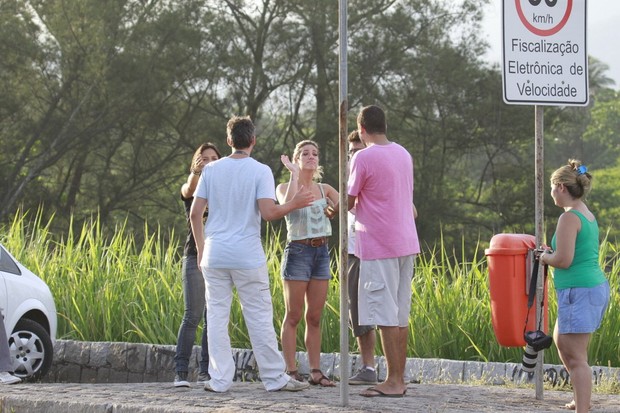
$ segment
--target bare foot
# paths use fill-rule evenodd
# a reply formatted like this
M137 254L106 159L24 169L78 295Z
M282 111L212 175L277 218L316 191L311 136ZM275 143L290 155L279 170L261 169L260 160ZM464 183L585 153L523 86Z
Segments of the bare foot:
M565 409L572 410L576 410L576 404L574 400L573 400L570 402L565 404L564 407ZM592 407L592 405L590 405L590 410Z

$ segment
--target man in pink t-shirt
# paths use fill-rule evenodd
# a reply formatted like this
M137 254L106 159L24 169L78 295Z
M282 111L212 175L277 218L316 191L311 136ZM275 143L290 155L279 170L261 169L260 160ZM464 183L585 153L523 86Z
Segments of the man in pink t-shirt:
M361 109L357 119L358 133L368 148L353 155L348 185L348 207L356 207L356 246L355 255L360 258L359 303L359 324L375 325L379 327L388 369L385 381L360 393L364 397L403 397L407 388L404 378L409 319L411 304L411 281L413 276L415 255L420 252L419 242L414 218L416 213L413 201L413 160L407 149L387 139L385 115L382 109L376 106L368 106Z

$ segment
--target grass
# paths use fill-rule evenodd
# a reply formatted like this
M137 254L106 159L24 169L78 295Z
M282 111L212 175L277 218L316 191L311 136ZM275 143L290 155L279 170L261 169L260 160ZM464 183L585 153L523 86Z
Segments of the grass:
M63 236L49 232L51 222L42 222L41 215L19 214L0 231L0 240L17 259L47 282L54 295L59 316L58 338L88 341L115 341L163 344L174 344L183 313L183 300L180 257L181 237L145 225L143 234L133 234L120 225L110 234L104 233L97 218L73 229L73 223ZM452 257L443 245L419 255L414 277L408 357L480 361L521 362L522 348L502 348L496 342L491 324L490 301L486 262L480 241L476 241L478 248L472 259ZM619 285L620 263L618 246L604 240L601 245L601 258L613 290L610 306L601 327L592 337L589 359L591 365L620 367L620 305ZM268 225L264 242L269 268L274 309L274 327L279 331L284 314L280 268L284 235ZM339 280L337 274L337 253L332 249L334 278L331 283L322 322L322 352L340 352ZM238 300L234 300L231 315L230 335L233 347L249 348L249 339ZM561 364L554 346L545 353L545 363ZM555 295L550 287L549 308L552 326L556 311ZM303 347L303 325L299 327L297 343L300 351ZM350 337L350 351L356 351L354 340Z

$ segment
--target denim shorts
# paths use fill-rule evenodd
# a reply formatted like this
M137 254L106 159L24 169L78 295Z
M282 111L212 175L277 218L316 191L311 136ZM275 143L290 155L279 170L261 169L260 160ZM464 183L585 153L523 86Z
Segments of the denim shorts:
M311 279L327 280L331 279L329 251L327 243L319 247L315 247L293 242L288 242L285 248L281 268L281 275L284 280L309 281Z
M557 290L558 308L558 330L559 334L593 333L599 327L608 304L610 295L610 288L607 281L597 286L586 288L570 288Z

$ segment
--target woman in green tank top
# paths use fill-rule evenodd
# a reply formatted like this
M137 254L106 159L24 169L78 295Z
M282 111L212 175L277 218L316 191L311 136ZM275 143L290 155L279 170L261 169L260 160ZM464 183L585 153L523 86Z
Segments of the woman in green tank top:
M558 317L554 330L554 339L561 359L570 376L573 387L574 399L564 407L581 412L588 412L590 408L592 376L587 357L587 352L591 334L599 327L609 300L609 285L599 263L599 230L595 216L588 208L584 201L591 188L592 177L580 161L571 159L568 164L556 170L551 177L551 195L556 205L565 211L558 219L557 227L551 243L553 250L545 251L539 258L540 262L554 267L554 283L557 294L558 308Z

